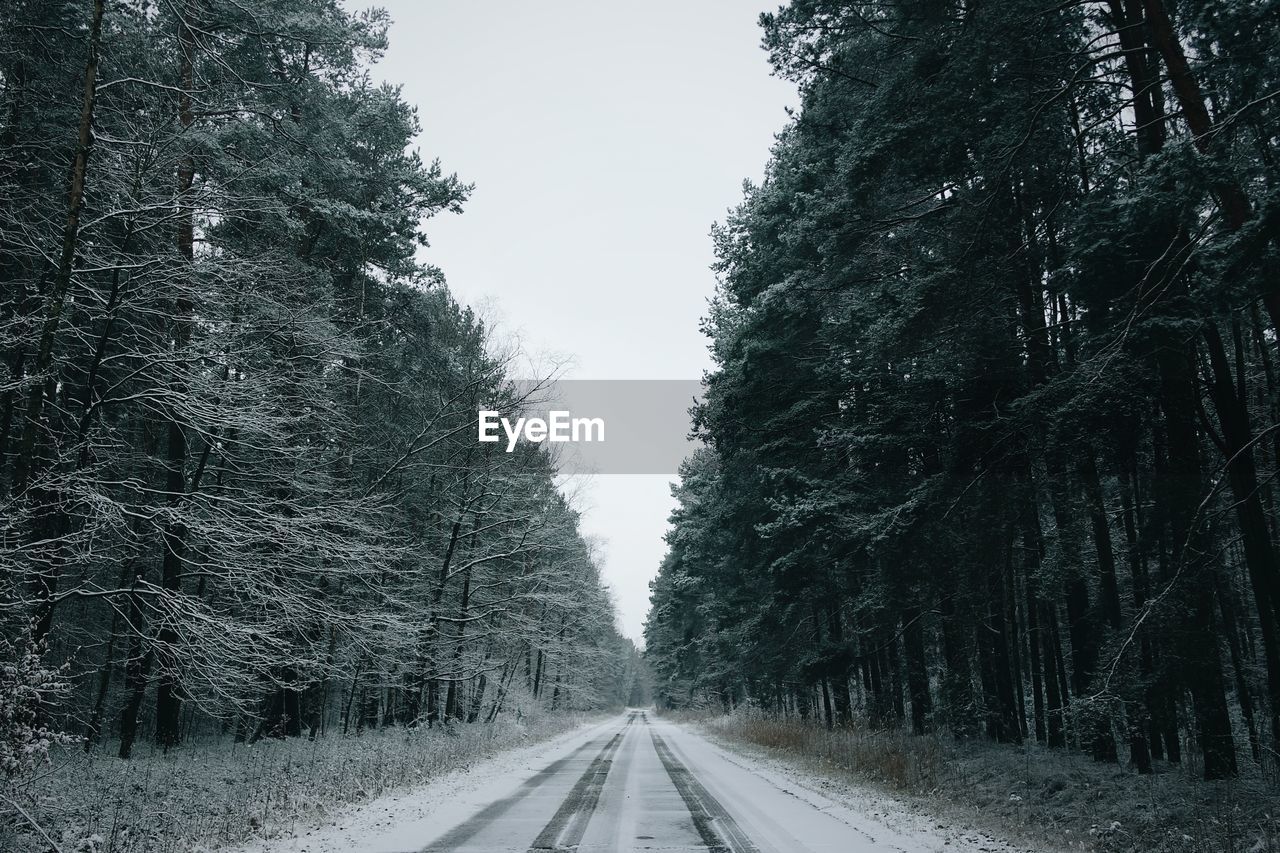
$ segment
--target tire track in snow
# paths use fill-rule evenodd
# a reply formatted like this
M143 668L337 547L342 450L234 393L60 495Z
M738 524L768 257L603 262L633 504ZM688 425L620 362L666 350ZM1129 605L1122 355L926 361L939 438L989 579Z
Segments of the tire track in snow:
M675 755L662 737L650 728L650 734L658 756L691 815L696 830L710 853L760 853L759 849L743 831L724 807L693 775Z
M530 847L529 853L572 850L580 843L590 819L596 808L615 755L630 726L634 723L639 712L631 712L622 730L615 734L605 747L578 780L555 814L543 829Z
M547 782L572 762L600 744L598 740L592 740L575 749L572 753L544 767L527 780L511 795L495 801L424 848L418 853L448 853L465 844L486 827L501 817L523 799ZM620 731L603 747L606 752L622 736ZM626 725L631 724L633 718L629 717Z

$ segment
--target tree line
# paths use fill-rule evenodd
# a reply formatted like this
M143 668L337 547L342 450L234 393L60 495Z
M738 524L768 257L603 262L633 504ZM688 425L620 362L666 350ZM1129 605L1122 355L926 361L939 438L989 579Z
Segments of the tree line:
M801 105L777 140L765 179L714 233L721 286L705 323L715 366L694 416L707 447L686 462L645 637L661 700L669 705L746 703L798 717L1074 749L1148 773L1165 763L1197 763L1206 778L1230 777L1253 765L1274 770L1280 741L1280 571L1276 549L1280 440L1277 259L1280 6L1272 2L1126 0L1074 3L796 0L761 21L774 72L800 85Z
M0 4L0 634L0 715L7 775L58 734L126 758L145 740L168 750L191 736L220 734L240 740L494 720L505 712L614 706L626 700L637 670L637 654L618 634L594 556L547 455L527 445L507 454L475 442L477 409L518 410L509 382L517 359L473 313L450 297L439 270L420 260L424 219L461 209L471 187L416 154L417 116L395 87L374 83L368 70L386 45L386 13L348 11L335 0L90 0L74 3L13 0Z

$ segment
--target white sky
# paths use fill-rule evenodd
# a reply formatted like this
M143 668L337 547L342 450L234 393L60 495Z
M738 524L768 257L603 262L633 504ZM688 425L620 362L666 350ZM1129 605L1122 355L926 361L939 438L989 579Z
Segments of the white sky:
M453 292L535 353L571 358L570 379L694 379L711 365L698 324L715 286L709 226L740 200L742 179L760 180L773 138L796 99L791 85L770 76L756 21L768 0L523 0L379 0L394 18L390 49L374 74L403 87L405 99L419 108L422 153L477 186L464 215L429 222L430 261L442 267ZM584 532L603 541L606 580L615 592L622 632L638 641L648 606L648 585L664 553L672 477L611 475L588 478Z

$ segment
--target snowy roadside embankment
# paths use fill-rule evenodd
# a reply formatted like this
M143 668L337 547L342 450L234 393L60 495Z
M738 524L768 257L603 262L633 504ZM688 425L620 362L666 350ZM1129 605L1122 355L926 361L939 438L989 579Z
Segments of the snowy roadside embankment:
M66 853L191 853L269 839L288 845L319 829L338 831L352 815L361 832L375 830L379 813L401 821L429 813L439 802L423 792L437 789L437 781L469 779L487 767L519 766L522 754L543 754L553 743L575 738L597 718L569 715L519 723L507 719L495 725L464 725L452 730L391 728L344 738L265 740L251 746L226 743L187 746L168 755L140 753L127 762L100 754L89 756L74 748L52 755L53 765L25 792L28 811ZM50 846L31 835L13 837L2 846L17 853L47 851ZM277 849L353 850L349 842L328 848L285 846Z
M851 729L829 731L818 725L741 714L701 719L694 727L716 744L772 772L798 789L834 799L899 831L916 832L929 828L993 851L1011 849L994 841L991 834L1014 839L1039 851L1076 850L1109 853L1280 853L1280 797L1266 780L1249 778L1210 784L1193 777L1194 768L1164 767L1155 775L1143 776L1118 765L1097 763L1084 756L1036 747L1001 746L988 743L957 744L945 738Z
M556 736L505 751L479 762L444 773L422 785L400 789L365 803L352 805L328 815L321 825L296 823L291 831L271 840L258 839L224 853L397 853L420 848L445 829L461 822L484 805L510 793L551 760L567 755L614 722L612 717L604 721L584 722Z
M706 727L673 724L660 719L654 721L654 731L672 740L712 793L733 815L759 851L790 853L797 851L841 851L845 853L1024 853L1056 853L1057 848L1013 845L956 820L943 820L925 809L860 786L835 784L825 773L717 738L710 737Z

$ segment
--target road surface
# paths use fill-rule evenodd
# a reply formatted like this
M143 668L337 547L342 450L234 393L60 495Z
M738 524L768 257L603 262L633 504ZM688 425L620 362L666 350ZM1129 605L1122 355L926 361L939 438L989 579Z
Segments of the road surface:
M418 850L422 853L509 853L636 851L738 853L888 853L892 851L957 850L939 838L937 845L899 836L873 821L863 825L855 816L787 790L786 786L746 766L693 733L643 711L631 711L608 725L599 727L586 742L547 763L507 793L484 804Z

